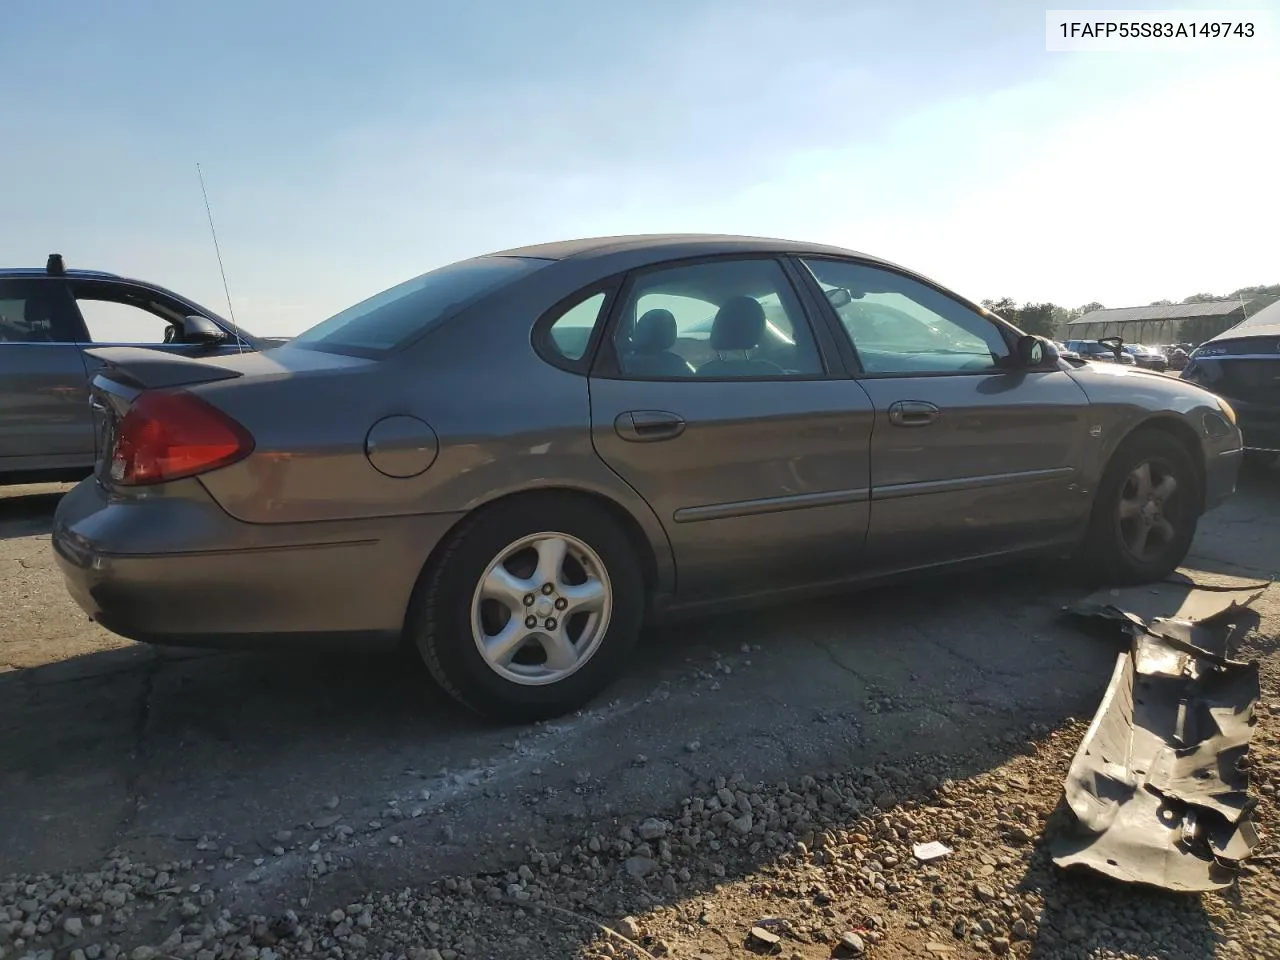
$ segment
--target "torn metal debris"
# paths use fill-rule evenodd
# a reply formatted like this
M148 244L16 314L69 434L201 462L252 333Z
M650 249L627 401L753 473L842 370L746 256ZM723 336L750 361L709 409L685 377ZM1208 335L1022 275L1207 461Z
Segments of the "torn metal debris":
M1076 818L1076 830L1063 832L1052 840L1053 861L1062 868L1086 867L1118 880L1189 892L1222 889L1233 882L1240 862L1251 854L1258 840L1251 816L1256 801L1248 795L1247 751L1255 723L1254 708L1260 694L1258 665L1229 658L1229 632L1232 620L1270 585L1266 582L1192 578L1180 574L1152 587L1101 591L1066 609L1073 615L1115 621L1131 639L1130 649L1119 656L1100 706L1074 758L1064 784L1067 802Z

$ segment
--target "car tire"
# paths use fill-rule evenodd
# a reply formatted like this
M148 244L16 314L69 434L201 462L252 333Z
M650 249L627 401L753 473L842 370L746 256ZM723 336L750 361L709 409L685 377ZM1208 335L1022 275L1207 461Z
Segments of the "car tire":
M1091 580L1119 585L1149 583L1162 580L1178 568L1190 548L1202 510L1198 476L1189 452L1177 438L1159 429L1142 429L1125 440L1109 461L1096 493L1086 540L1077 557L1083 573ZM1173 490L1161 499L1157 488L1166 489L1171 482ZM1143 541L1140 528L1148 528Z
M456 700L477 713L500 721L524 723L560 716L584 705L618 676L639 636L646 609L646 592L641 567L630 539L606 509L581 496L550 492L530 494L498 503L465 520L420 579L406 622L407 632L435 681ZM556 568L557 542L564 542L564 558ZM554 583L541 574L558 568ZM536 621L535 631L524 626Z

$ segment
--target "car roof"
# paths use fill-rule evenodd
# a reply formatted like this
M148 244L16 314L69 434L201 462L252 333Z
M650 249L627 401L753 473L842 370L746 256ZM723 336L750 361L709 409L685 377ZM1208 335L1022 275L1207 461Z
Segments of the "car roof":
M1276 301L1243 321L1211 338L1207 343L1225 341L1249 337L1280 337L1280 301Z
M880 258L835 246L772 238L717 234L686 233L682 234L658 234L626 235L586 238L529 245L495 252L491 256L513 256L554 260L583 260L597 258L624 251L651 250L656 260L689 256L756 252L769 253L785 252L835 255L884 262Z
M52 274L44 267L16 267L8 268L0 267L0 278L59 277L78 279L127 280L130 279L115 274L103 271L76 269L66 269L63 274Z

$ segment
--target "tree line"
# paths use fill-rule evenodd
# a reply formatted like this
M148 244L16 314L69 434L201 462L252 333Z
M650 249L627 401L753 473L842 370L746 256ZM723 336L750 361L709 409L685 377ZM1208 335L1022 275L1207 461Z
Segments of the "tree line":
M1011 297L981 300L983 307L999 315L1028 333L1060 339L1067 324L1085 314L1105 308L1102 303L1092 302L1073 308L1068 308L1049 302L1027 302L1020 305ZM1240 288L1224 296L1208 293L1196 293L1178 302L1185 304L1207 302L1228 299L1242 299L1245 303L1245 315L1250 316L1280 299L1280 283L1268 285L1257 285ZM1179 341L1199 343L1218 331L1206 332L1216 321L1212 318L1192 319L1183 323L1179 330ZM1150 306L1171 305L1176 302L1168 299L1151 302Z

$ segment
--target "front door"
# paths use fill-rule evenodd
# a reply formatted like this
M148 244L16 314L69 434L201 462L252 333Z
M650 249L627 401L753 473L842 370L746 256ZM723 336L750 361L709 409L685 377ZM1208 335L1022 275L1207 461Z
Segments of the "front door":
M803 261L836 313L861 366L860 382L874 404L875 424L871 448L872 480L868 559L889 568L902 569L980 557L1070 541L1080 530L1091 503L1078 474L1087 440L1087 396L1057 363L1037 370L1016 367L1009 335L991 318L926 283L888 269L855 261L814 258Z
M0 473L86 468L93 464L94 440L85 369L76 340L74 309L63 280L48 277L0 278Z
M781 261L762 258L712 260L650 269L636 273L623 288L590 380L592 435L598 455L652 506L666 530L676 562L678 600L688 602L739 596L837 580L850 576L862 558L868 518L869 450L873 409L866 393L840 369L828 332L813 329Z

